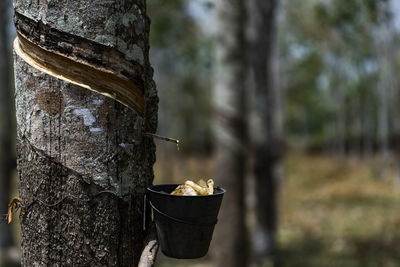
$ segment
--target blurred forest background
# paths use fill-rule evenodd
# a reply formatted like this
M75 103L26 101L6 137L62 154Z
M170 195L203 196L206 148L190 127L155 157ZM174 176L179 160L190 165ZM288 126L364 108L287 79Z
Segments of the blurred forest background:
M270 75L268 99L270 105L263 110L273 117L267 127L272 128L274 139L268 141L264 151L274 163L271 185L261 188L253 166L257 166L257 136L265 132L258 131L260 122L255 81L250 78L244 80L246 97L242 99L248 107L244 118L248 125L248 137L244 142L245 173L243 183L244 203L239 209L244 218L245 230L241 241L247 252L240 256L251 266L400 266L400 132L400 51L400 2L393 0L337 0L333 1L311 0L278 0L274 9L269 48L271 57L266 60L270 67L265 75ZM180 183L188 179L215 177L218 185L225 187L224 180L218 180L218 174L231 166L219 165L214 155L217 151L215 124L215 83L220 79L215 51L222 48L218 41L218 11L214 2L207 0L148 0L148 12L152 20L151 31L151 60L160 98L158 133L181 140L180 151L172 144L157 141L157 161L155 167L155 183ZM15 181L14 122L12 92L12 60L11 45L14 35L11 0L0 0L0 212L5 211L9 197L16 194ZM213 245L208 257L194 261L169 259L159 253L157 266L212 266L213 259L219 248ZM11 239L9 227L3 224L0 228L0 257L16 258L15 251L8 249L18 242L18 233ZM260 191L269 196L274 207L264 207L267 218L266 226L260 226ZM244 69L248 73L244 77L256 77L257 69L250 59ZM254 29L246 25L243 33L251 40ZM244 19L252 21L252 9L243 10ZM225 207L237 202L224 202ZM248 46L242 53L250 54ZM237 255L227 253L236 259ZM216 233L222 229L217 226Z

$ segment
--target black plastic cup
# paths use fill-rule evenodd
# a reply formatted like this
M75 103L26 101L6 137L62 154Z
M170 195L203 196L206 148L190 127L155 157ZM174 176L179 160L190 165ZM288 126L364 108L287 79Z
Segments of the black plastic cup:
M189 196L169 195L178 185L176 184L154 185L148 188L149 202L153 209L155 223L157 231L158 239L160 243L162 252L167 256L180 259L191 259L203 257L207 254L214 230L223 196L226 190L216 186L213 195L195 196Z

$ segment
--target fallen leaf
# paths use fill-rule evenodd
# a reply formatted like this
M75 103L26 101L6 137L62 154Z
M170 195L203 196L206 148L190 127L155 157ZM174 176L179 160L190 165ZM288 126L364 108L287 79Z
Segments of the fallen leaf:
M25 208L23 206L23 201L19 198L12 198L8 206L8 223L9 225L12 221L12 215L13 211L21 207L21 210L22 214L25 214Z

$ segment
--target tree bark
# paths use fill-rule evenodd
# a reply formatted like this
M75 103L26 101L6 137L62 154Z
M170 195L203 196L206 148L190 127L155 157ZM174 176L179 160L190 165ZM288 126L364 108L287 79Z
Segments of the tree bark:
M215 117L216 144L215 159L215 178L218 184L227 189L222 205L218 223L216 227L214 242L212 250L216 266L222 266L241 267L246 266L246 239L244 217L245 213L244 200L244 183L246 164L247 117L246 104L245 76L246 72L245 63L245 41L244 32L245 12L244 1L238 0L220 0L216 2L217 6L218 25L216 81L214 96L216 112Z
M48 75L33 68L15 55L16 98L18 170L21 198L27 207L26 214L22 216L22 266L137 266L143 246L146 232L143 228L143 216L148 218L143 209L143 195L145 188L152 183L153 177L152 167L155 160L155 146L150 138L140 138L140 115L112 99ZM107 69L127 78L143 91L146 100L145 131L155 132L157 121L157 94L148 57L149 21L144 0L70 1L36 1L14 0L16 29L19 33L36 45L53 53L64 56L97 69ZM64 199L57 206L47 207L36 199L51 203ZM86 202L76 200L68 195L91 200ZM97 194L104 190L109 190L115 194Z
M10 36L8 29L10 16L9 14L11 1L6 0L0 2L0 213L7 211L7 206L11 192L11 182L12 170L14 166L14 155L12 147L12 138L13 140L12 130L13 126L12 119L12 112L13 108L12 101L11 60L11 47L9 38ZM12 230L10 226L5 224L0 224L0 266L2 266L3 258L5 258L8 250L13 246Z
M259 264L266 260L275 260L275 247L277 216L277 200L278 182L280 178L280 162L283 150L282 133L280 121L280 93L278 88L273 84L273 59L272 55L275 38L275 13L277 1L273 0L266 1L262 0L252 0L247 2L248 6L249 21L248 32L249 49L248 64L253 78L252 83L254 87L254 103L252 103L251 143L254 161L253 169L255 180L256 207L255 212L256 223L252 241L252 260Z

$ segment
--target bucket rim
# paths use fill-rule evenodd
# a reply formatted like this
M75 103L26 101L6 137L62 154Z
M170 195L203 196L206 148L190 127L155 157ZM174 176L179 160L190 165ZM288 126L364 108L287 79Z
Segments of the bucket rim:
M157 184L159 185L154 185L147 187L147 190L153 193L170 196L173 197L180 197L178 198L187 197L210 197L214 196L223 195L225 192L226 194L226 189L223 188L218 186L215 186L214 189L216 189L220 190L220 192L212 194L213 195L196 195L192 196L188 195L172 195L167 193L154 190L153 188L159 186L178 186L181 184Z

